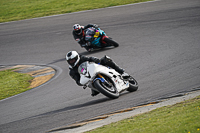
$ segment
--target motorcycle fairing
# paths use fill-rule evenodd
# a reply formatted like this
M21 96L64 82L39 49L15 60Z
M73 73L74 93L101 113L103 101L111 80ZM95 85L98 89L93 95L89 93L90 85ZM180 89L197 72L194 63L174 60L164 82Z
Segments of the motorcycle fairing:
M97 37L99 38L94 38L94 40L90 43L93 45L98 46L96 47L101 47L101 45L100 41L101 37Z
M118 92L120 92L124 90L129 87L129 85L128 81L125 81L120 77L121 75L113 69L97 64L94 63L90 63L89 67L87 69L91 76L92 77L96 76L98 73L108 76L115 84L115 86L118 90ZM99 80L102 81L103 83L103 80Z
M102 31L99 27L95 32L93 36L93 40L92 38L91 41L92 39L91 44L98 47L102 47L101 44L101 40L103 40L105 39L102 39L101 38L103 34L103 37L106 38L104 36L106 36L106 34L103 30ZM92 34L92 30L96 30L92 28L89 29ZM86 38L90 38L92 36L88 35L88 37L86 34ZM103 43L105 43L104 41Z

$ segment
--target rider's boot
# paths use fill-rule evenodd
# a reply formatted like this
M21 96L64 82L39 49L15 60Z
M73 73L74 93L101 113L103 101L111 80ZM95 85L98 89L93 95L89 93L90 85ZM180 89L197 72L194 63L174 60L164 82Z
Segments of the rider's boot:
M131 76L129 74L124 72L122 75L122 77L125 79L127 79Z
M91 96L95 96L99 94L100 93L92 89L91 90L92 93Z
M118 73L123 74L124 73L124 69L120 68L116 63L112 61L112 65L113 67Z
M89 52L93 51L93 48L86 46L85 45L85 49Z
M130 75L124 71L125 70L121 68L115 64L115 68L114 68L117 72L121 74L124 79L126 79L130 77ZM113 63L114 63L114 62L113 61Z

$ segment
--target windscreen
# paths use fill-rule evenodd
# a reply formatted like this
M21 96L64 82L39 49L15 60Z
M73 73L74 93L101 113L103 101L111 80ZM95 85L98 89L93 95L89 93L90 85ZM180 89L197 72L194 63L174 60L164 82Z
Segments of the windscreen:
M81 74L85 75L87 71L87 63L89 62L85 62L81 64L78 68L79 75L80 74Z
M88 28L85 33L85 40L87 41L91 41L92 40L95 33L95 29L93 28Z

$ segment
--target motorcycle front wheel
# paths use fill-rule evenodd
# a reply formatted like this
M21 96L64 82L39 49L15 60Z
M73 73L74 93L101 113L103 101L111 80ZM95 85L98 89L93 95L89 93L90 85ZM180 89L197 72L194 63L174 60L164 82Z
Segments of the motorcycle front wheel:
M109 38L105 38L104 40L107 44L111 46L118 47L120 45L118 43L113 40Z
M98 91L102 93L104 95L112 99L115 99L119 97L119 93L115 87L114 86L110 87L111 86L105 85L107 84L99 80L96 80L94 83L95 88L99 90Z

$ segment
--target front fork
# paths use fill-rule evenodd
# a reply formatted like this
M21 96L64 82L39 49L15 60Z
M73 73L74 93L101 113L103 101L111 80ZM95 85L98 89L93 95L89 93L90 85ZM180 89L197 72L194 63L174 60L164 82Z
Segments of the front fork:
M101 78L105 80L103 76L99 73L97 75Z
M105 79L100 73L96 74L101 78L96 78L99 79L103 82L101 83L105 83L105 85L111 88L112 86L112 84L108 82L107 83L107 79L106 81Z

